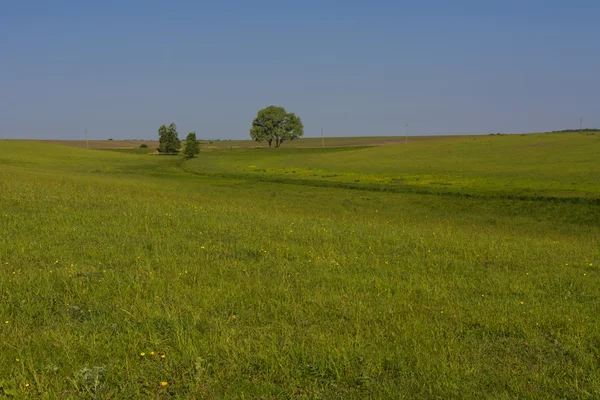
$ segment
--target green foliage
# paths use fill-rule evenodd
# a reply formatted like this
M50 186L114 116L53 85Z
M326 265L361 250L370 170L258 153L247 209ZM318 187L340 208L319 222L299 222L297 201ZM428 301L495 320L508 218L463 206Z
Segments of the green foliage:
M165 153L175 153L179 152L181 145L176 128L176 124L172 122L169 126L163 125L158 129L159 141L159 146L158 151Z
M591 133L600 132L600 129L596 128L586 128L582 129L568 129L557 131L552 131L555 133L559 133L557 132L564 133L573 133L582 132Z
M280 147L285 140L289 141L300 138L303 134L303 125L300 118L293 113L289 113L282 107L272 105L258 111L257 117L253 120L250 132L250 137L254 140L260 142L266 141L270 148L274 143L275 147Z
M141 148L148 148L148 145L146 144L142 144L138 147Z
M195 132L192 132L187 135L186 140L185 148L184 149L184 153L187 158L194 158L194 156L200 152L199 145L197 141L196 134Z
M333 399L407 398L469 399L554 398L596 398L600 390L598 294L600 290L600 207L589 202L522 199L515 195L514 181L525 193L552 190L584 199L599 199L597 160L600 143L597 136L575 135L440 139L402 146L349 149L282 149L278 152L243 150L204 152L202 157L182 163L180 157L159 157L110 151L96 151L28 142L3 141L0 161L0 398L238 398L310 398ZM385 192L389 176L431 188L445 176L454 193ZM362 190L348 190L350 172L356 175Z

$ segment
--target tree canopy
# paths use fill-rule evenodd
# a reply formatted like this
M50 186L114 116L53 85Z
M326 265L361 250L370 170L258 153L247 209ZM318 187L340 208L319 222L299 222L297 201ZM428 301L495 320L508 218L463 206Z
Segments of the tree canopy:
M163 125L158 129L159 139L159 147L158 151L168 153L175 153L179 152L181 144L177 132L175 123L171 123L169 126Z
M280 147L284 141L297 139L303 135L303 125L300 118L293 113L289 113L282 107L272 105L260 110L259 109L257 116L252 123L250 131L250 135L253 140L260 142L266 141L271 148L274 143L275 147Z
M187 135L186 140L185 148L184 149L184 153L187 158L194 158L194 156L200 152L195 132L192 132Z

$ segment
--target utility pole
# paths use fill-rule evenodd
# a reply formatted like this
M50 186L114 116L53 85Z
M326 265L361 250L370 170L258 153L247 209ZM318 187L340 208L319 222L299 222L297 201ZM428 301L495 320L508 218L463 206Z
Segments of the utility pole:
M405 125L406 129L405 138L405 143L409 142L408 141L408 124Z
M322 145L323 149L325 147L324 140L323 132L323 128L321 128Z

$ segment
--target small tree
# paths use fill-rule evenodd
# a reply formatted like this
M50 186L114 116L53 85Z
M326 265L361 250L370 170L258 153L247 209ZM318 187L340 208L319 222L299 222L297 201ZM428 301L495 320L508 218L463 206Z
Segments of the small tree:
M184 149L184 153L187 158L194 158L195 155L199 153L199 146L197 141L196 134L195 132L192 132L187 135L186 140L185 148Z
M285 141L297 139L303 135L303 125L300 118L293 113L289 113L282 107L272 105L258 111L257 117L253 121L250 131L250 135L253 140L260 142L266 141L271 148L274 143L277 148Z
M175 153L179 152L181 144L178 136L175 123L171 123L168 127L166 125L162 125L158 130L159 138L159 147L158 151L168 153Z

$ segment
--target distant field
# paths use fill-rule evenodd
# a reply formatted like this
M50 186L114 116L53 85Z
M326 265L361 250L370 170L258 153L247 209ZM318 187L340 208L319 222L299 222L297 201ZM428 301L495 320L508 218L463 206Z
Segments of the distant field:
M241 149L226 151L203 151L200 157L185 164L186 170L207 175L214 174L256 180L291 182L313 185L323 185L404 192L408 191L473 195L487 195L533 197L584 197L597 198L600 188L600 135L558 134L532 134L528 135L440 137L382 147L362 148L357 147L298 149L289 148L273 149Z
M30 142L35 142L68 146L74 147L98 149L117 149L138 148L142 144L147 144L149 148L157 148L159 144L158 140L88 140L90 141L82 140L30 140Z
M306 138L284 143L283 148L305 148L322 147L324 142L326 147L367 146L376 146L400 143L404 143L406 139L402 136L384 136L378 137L375 136L371 137L353 137L317 138ZM85 140L41 140L37 142L85 148L88 147L94 149L133 149L138 148L143 143L147 144L151 150L159 145L158 140L90 140L86 142ZM257 148L268 147L267 143L260 143L250 140L200 140L201 146L205 148L232 149L230 148ZM409 137L409 141L426 141L437 140L443 137L435 136L418 136L416 137ZM445 136L442 138L450 138L458 136Z
M338 138L336 147L318 148L319 139L303 139L281 149L243 148L204 147L196 159L140 155L137 143L106 151L26 141L0 141L0 398L101 399L185 398L190 399L433 399L600 398L600 314L600 134L573 134L422 138L378 147L386 138Z
M281 148L309 148L332 147L376 146L405 143L406 139L404 136L370 136L368 137L337 137L315 138L305 138L284 143ZM268 148L268 144L256 142L251 140L235 140L233 141L201 141L203 148L231 149L242 148ZM409 137L408 141L412 142L431 141L439 140L441 138L451 138L459 136L416 136L414 137Z

